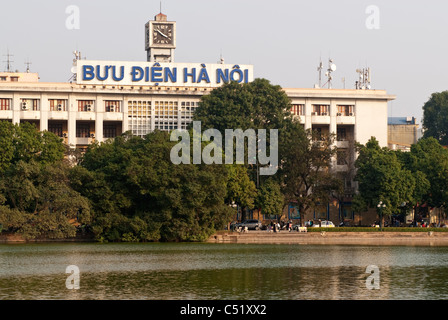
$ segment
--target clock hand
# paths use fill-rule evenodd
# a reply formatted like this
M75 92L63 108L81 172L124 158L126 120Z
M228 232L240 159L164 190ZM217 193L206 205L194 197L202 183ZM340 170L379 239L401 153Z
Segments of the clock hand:
M155 30L163 36L163 37L167 38L167 36L158 29Z

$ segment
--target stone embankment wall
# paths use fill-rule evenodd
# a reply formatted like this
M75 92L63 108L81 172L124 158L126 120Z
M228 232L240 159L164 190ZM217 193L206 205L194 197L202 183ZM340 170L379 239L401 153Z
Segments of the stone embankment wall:
M277 233L272 233L265 231L250 231L245 233L231 232L219 232L210 237L207 242L212 243L247 243L274 244L300 244L357 245L414 245L437 246L448 246L448 232L324 232L310 232L306 233L282 231Z

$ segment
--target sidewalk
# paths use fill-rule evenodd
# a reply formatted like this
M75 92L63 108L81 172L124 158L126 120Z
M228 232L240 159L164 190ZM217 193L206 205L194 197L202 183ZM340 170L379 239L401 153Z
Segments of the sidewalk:
M250 231L246 233L242 233L225 231L220 231L209 238L207 242L212 243L247 243L274 244L309 244L346 245L412 245L435 246L448 246L448 232L311 232L303 233L295 231L293 232L283 231L275 233L264 231Z

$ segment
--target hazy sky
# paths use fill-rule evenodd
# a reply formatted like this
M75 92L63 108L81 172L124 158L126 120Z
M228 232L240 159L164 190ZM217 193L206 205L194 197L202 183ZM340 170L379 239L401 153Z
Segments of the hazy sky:
M344 88L343 77L346 89L353 88L357 77L356 68L371 67L373 89L385 89L388 93L396 95L397 99L389 104L389 116L415 116L420 121L422 117L422 107L433 92L439 92L447 89L446 75L448 55L448 2L439 0L417 1L347 0L295 1L291 0L162 0L162 12L168 15L168 20L177 22L177 47L175 55L175 62L217 63L222 53L226 63L253 64L255 76L265 78L284 87L311 88L318 80L317 67L321 58L326 68L331 57L338 68L333 74L333 88ZM146 61L144 25L160 11L160 0L129 0L125 1L87 0L16 0L2 1L0 13L0 37L1 71L6 69L6 55L8 48L13 57L12 68L23 72L26 68L26 59L31 61L31 72L39 72L42 82L65 82L69 80L74 50L78 50L89 60ZM72 4L79 8L79 29L70 29L65 25L71 14L65 11ZM376 6L378 17L366 9L372 5ZM376 26L380 29L367 29L366 20L369 26Z

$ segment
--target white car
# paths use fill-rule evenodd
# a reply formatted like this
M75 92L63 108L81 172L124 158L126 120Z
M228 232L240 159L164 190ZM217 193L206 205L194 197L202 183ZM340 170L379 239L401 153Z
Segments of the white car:
M336 227L335 226L331 221L324 220L322 221L321 222L321 227L326 228ZM319 227L319 223L314 223L312 227Z

